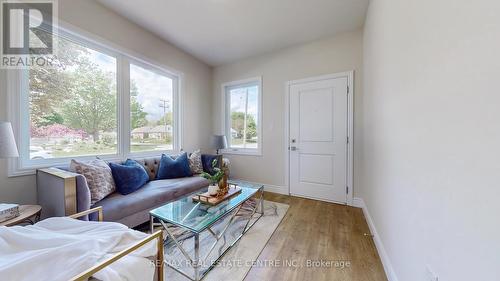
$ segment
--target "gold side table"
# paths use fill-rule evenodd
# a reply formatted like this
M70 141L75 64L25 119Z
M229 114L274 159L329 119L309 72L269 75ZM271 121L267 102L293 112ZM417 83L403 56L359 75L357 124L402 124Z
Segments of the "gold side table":
M2 222L0 222L0 226L11 226L18 225L23 223L27 223L32 224L36 223L40 218L42 207L39 205L20 205L19 207L19 211L20 215L16 217L6 221Z

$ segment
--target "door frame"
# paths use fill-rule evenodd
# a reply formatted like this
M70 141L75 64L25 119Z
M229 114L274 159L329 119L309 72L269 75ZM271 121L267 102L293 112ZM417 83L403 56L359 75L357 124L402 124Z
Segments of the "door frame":
M343 77L347 78L348 91L347 120L347 135L348 141L346 140L347 155L346 164L346 192L346 205L353 206L353 193L354 189L353 182L353 166L354 138L353 134L354 118L354 70L342 72L306 78L302 79L292 80L285 82L285 108L284 112L285 128L284 150L285 162L285 185L290 196L290 163L289 150L290 128L290 89L291 85L339 78ZM310 198L314 200L319 198ZM335 201L331 201L335 203L340 203Z

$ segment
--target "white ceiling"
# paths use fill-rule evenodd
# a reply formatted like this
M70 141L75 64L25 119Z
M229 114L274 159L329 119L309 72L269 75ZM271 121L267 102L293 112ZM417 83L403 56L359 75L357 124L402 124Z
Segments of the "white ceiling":
M337 33L356 29L363 25L369 0L143 0L139 1L109 0L98 0L104 5L164 39L207 63L214 66L225 64L244 58L333 35Z

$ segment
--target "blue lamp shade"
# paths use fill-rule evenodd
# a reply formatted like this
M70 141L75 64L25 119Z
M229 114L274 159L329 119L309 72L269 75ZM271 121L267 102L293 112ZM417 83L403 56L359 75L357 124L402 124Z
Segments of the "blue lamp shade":
M227 148L227 139L225 135L215 135L212 137L211 146L212 148L217 150L217 154L218 154L220 149L224 149Z
M10 122L0 122L0 158L12 158L19 157L19 156L14 136L11 124Z

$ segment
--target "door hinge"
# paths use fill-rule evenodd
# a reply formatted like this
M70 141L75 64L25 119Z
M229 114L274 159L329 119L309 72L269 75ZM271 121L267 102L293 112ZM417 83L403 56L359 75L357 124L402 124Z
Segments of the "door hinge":
M349 194L349 186L346 186L346 194Z
M350 143L349 136L347 136L347 140L346 141L348 145Z
M347 86L347 94L349 94L350 90L349 86Z

